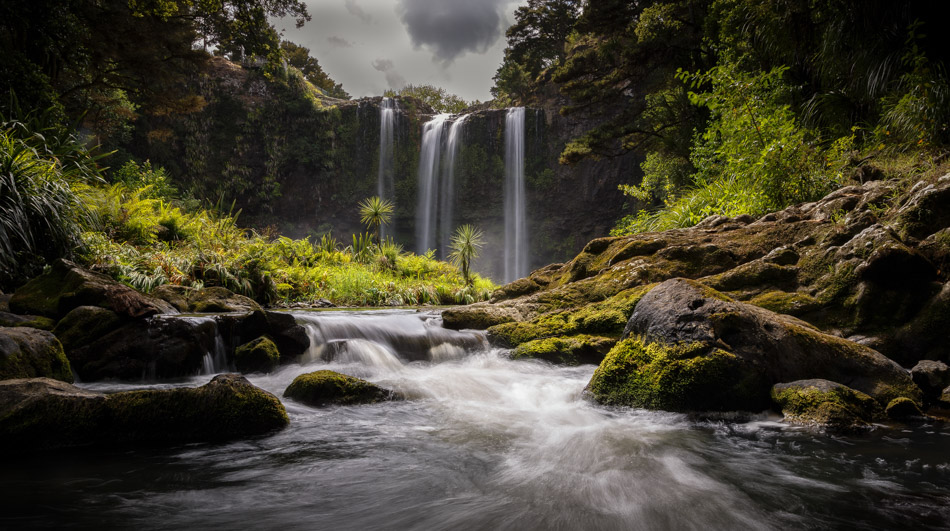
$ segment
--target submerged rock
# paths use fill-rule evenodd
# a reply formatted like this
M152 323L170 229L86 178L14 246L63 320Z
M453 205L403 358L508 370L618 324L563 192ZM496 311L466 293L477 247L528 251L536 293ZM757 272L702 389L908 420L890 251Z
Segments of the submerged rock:
M838 383L820 379L813 379L777 384L771 389L771 397L777 407L783 414L786 422L810 425L816 425L838 431L848 431L868 427L870 423L881 418L884 413L879 403L868 395Z
M52 265L49 271L33 279L16 291L10 301L10 307L13 312L21 314L33 314L58 319L78 306L95 306L108 309L123 317L140 318L163 313L177 313L174 307L162 300L139 292L104 275L92 272L66 260L58 259Z
M242 373L259 372L269 372L276 368L280 360L280 353L277 347L271 339L265 335L236 348L234 358L236 368Z
M365 380L328 370L323 370L299 375L284 392L284 396L311 406L319 407L331 405L350 405L375 403L393 399L394 395L392 391L385 389Z
M673 279L660 284L639 301L624 331L624 339L610 352L594 374L588 387L594 398L603 403L679 411L708 410L762 410L769 406L769 390L776 383L819 378L841 383L871 396L883 404L901 396L919 403L922 395L905 370L873 349L821 332L794 317L779 314L751 305L737 302L697 282L683 279Z
M25 327L8 328L0 326L0 380L22 378L45 377L72 383L73 377L69 362L64 354L62 345L53 334L47 331Z
M202 387L122 392L108 395L87 391L68 384L45 378L11 380L0 382L0 447L13 454L58 448L97 445L101 446L175 444L205 441L221 441L263 434L285 427L289 421L283 406L275 396L254 386L239 375L228 374L217 376Z

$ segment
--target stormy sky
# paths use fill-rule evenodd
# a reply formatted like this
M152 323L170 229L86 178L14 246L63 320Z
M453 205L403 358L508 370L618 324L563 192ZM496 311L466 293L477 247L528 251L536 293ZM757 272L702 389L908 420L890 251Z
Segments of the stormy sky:
M306 0L312 20L297 30L291 20L276 20L275 24L287 39L309 48L326 72L354 98L379 95L389 88L397 89L407 83L437 85L469 101L490 99L491 79L501 62L505 45L504 31L514 20L513 11L526 0Z

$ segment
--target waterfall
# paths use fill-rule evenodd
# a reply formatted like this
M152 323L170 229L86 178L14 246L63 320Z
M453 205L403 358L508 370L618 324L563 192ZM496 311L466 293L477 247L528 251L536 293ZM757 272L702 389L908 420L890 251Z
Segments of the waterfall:
M437 210L438 178L440 163L442 130L450 114L440 114L424 124L423 131L418 173L418 207L416 213L416 244L417 254L423 254L429 249L434 247Z
M526 276L529 272L528 268L524 171L524 152L525 110L523 106L508 109L506 118L505 141L505 193L504 198L505 220L504 282L510 282Z
M380 110L380 130L378 176L378 185L377 195L384 200L394 201L394 109L394 99L387 97L381 99ZM381 233L385 237L388 229L384 224L381 228Z
M464 123L468 115L462 115L451 125L446 146L445 175L444 181L440 189L439 221L440 243L440 255L444 260L449 254L450 243L454 230L453 222L455 197L454 170L462 134Z

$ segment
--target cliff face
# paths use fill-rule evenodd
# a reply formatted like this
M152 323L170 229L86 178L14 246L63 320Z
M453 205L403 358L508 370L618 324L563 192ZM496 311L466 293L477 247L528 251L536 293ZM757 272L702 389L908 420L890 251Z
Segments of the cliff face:
M281 233L298 238L332 231L339 241L348 243L352 234L364 230L359 221L357 202L377 194L381 97L342 102L324 96L292 74L283 78L241 68L217 57L193 84L203 101L199 111L141 118L130 152L167 168L177 180L203 198L241 209L241 223L258 228L273 226ZM527 109L525 123L525 179L531 268L572 257L592 238L606 234L620 213L624 198L616 187L639 169L632 156L579 164L575 167L559 166L557 159L565 143L588 125L582 119L561 117L553 106L549 109ZM466 119L456 159L453 227L472 222L484 231L487 245L475 269L500 279L504 249L505 110L477 110ZM405 247L414 251L418 185L418 164L423 124L433 116L430 108L412 99L397 99L394 126L394 183L396 211L391 233Z

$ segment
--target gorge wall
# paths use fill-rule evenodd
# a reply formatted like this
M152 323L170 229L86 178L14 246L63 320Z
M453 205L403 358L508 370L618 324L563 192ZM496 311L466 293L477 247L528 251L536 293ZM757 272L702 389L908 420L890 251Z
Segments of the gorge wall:
M350 235L365 230L359 221L358 202L378 193L381 97L347 101L327 98L292 71L282 76L246 69L216 57L193 83L200 100L199 111L146 116L138 121L135 138L127 148L134 155L166 168L183 188L192 190L197 197L241 209L240 224L257 228L274 227L279 233L294 237L315 236L331 231L342 244L350 242ZM558 157L566 141L591 125L576 117L562 118L553 104L550 108L527 108L524 125L524 172L530 269L571 258L591 239L606 234L619 216L624 200L616 185L630 181L639 171L638 162L632 155L568 166L558 165ZM484 232L486 244L474 269L502 281L505 228L505 110L483 108L469 113L460 131L454 158L452 225L472 223ZM416 214L419 190L418 174L423 125L435 115L429 107L415 99L397 98L394 105L392 179L396 213L388 233L407 250L416 250ZM449 128L460 116L449 117L442 135L443 151Z

